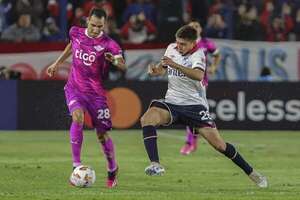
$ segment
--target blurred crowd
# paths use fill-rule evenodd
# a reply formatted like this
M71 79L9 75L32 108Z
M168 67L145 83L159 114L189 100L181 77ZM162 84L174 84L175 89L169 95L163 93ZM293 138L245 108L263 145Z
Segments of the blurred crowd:
M42 41L65 41L67 38L67 31L61 30L62 20L66 21L68 28L73 25L81 26L85 26L85 22L91 8L96 7L104 8L109 16L107 30L108 34L120 43L133 43L138 44L148 42L169 42L173 40L175 31L182 25L193 19L198 20L202 25L204 29L204 33L206 37L215 38L234 39L252 41L300 41L300 0L68 0L66 8L66 19L60 18L61 10L60 6L62 0L0 0L0 29L1 41L23 42Z

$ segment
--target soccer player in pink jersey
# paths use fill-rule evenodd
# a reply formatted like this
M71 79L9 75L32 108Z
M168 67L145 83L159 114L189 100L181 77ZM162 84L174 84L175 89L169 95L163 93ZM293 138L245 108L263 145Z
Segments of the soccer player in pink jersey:
M201 37L202 29L202 28L199 22L195 20L192 20L188 25L194 28L197 32L198 39L197 40L197 47L203 49L206 56L208 55L208 54L212 56L212 62L207 69L204 74L204 79L203 77L202 83L204 86L208 86L208 73L213 75L216 71L221 59L221 56L219 51L216 45L213 41ZM193 152L197 150L198 139L200 138L200 134L199 134L191 127L187 126L186 129L186 140L184 145L181 149L180 151L182 155L188 155Z
M103 81L106 77L110 63L124 71L126 70L125 62L122 56L122 52L117 43L107 36L104 32L104 28L107 16L104 10L95 8L91 12L87 22L87 28L82 28L73 26L70 30L69 34L70 38L70 42L60 56L52 65L48 67L48 71L49 76L53 76L60 64L64 62L72 54L72 65L68 80L64 88L65 92L66 100L69 110L72 116L72 122L70 130L70 139L72 152L73 166L74 168L81 165L81 151L83 136L84 113L88 112L92 119L93 124L96 130L98 139L106 158L108 174L107 181L107 188L114 188L117 184L116 176L118 171L118 166L115 159L114 145L112 140L107 133L112 127L110 112L106 101L105 91L103 85Z

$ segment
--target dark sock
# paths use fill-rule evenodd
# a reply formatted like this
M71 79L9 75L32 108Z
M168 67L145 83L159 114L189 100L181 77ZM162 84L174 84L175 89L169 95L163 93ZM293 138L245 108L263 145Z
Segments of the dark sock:
M108 171L108 179L110 180L114 180L117 174L118 168L116 170L112 171L113 172Z
M234 146L229 143L226 143L226 148L224 152L222 152L225 156L229 158L237 165L248 175L253 171L253 169L243 158L236 150Z
M159 162L158 150L157 145L157 137L156 128L153 126L144 126L143 129L143 135L145 148L147 152L149 158L151 162Z

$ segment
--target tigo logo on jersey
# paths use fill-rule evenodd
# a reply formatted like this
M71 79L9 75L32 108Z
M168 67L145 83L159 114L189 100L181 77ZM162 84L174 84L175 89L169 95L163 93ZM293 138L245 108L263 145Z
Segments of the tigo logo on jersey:
M91 54L85 53L81 50L76 49L75 56L77 58L78 58L83 61L84 64L88 66L91 66L92 64L96 59L96 54L95 52L91 52Z

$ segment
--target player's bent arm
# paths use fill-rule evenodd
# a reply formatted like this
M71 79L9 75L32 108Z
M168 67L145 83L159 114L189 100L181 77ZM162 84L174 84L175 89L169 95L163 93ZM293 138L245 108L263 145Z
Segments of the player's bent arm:
M212 64L210 65L211 71L212 72L214 73L217 69L221 61L221 55L222 54L218 53L214 55L213 56Z
M163 66L161 62L157 63L159 64L153 65L155 64L150 64L149 67L148 73L152 76L161 76L165 75L167 70L166 70L167 68Z
M184 74L188 77L194 80L202 81L201 80L203 79L204 75L204 71L202 69L198 68L188 68L183 66L176 63L174 63L173 66L174 69L176 69Z
M118 57L114 58L114 59L112 63L113 65L117 67L122 71L126 71L127 69L124 58L122 57Z
M62 53L55 62L54 64L57 66L65 61L72 53L72 47L70 42L65 48L63 52Z
M61 55L60 55L56 61L47 68L47 73L50 77L54 76L54 75L57 70L59 65L62 63L72 54L71 43L69 43L65 48Z

